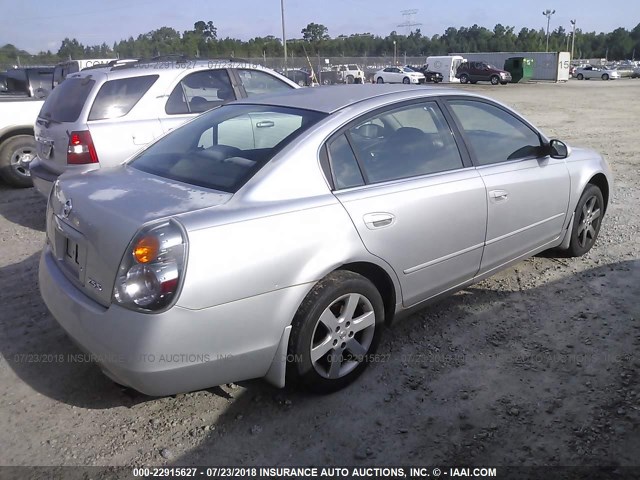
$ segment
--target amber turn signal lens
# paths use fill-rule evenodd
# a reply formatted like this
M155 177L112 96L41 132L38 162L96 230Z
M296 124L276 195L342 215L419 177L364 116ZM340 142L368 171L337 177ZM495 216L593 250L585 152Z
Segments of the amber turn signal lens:
M140 239L136 244L133 251L135 259L140 263L147 263L153 261L157 256L159 252L159 243L158 239L154 236L145 236Z

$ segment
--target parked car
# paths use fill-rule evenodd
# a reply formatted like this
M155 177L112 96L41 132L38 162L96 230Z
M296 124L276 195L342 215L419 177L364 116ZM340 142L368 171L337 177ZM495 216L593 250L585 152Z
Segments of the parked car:
M470 83L474 84L480 81L489 81L491 84L496 85L500 84L505 85L513 80L510 72L503 70L485 62L478 62L470 61L461 63L456 72L456 77L464 84Z
M635 67L632 72L631 74L631 78L640 78L640 67Z
M374 75L374 81L379 84L386 83L393 83L416 84L425 83L426 80L423 74L404 67L388 67L377 71Z
M313 80L312 75L309 71L302 69L288 69L286 73L282 71L278 72L297 84L302 87L305 86L311 86L314 84Z
M169 61L134 62L107 68L91 69L69 75L65 81L56 87L43 106L35 125L35 135L37 143L37 158L31 162L30 169L34 184L43 195L48 196L52 185L59 175L67 171L84 171L117 165L155 139L207 110L232 100L268 92L299 88L297 84L271 70L242 62L210 60L177 62Z
M443 77L442 73L434 71L429 70L428 65L418 66L410 66L408 65L403 68L412 70L421 73L425 76L425 82L439 83L443 81Z
M589 79L600 79L605 80L616 79L620 78L620 73L616 70L605 67L601 67L588 65L576 69L576 77L578 80Z
M166 135L119 167L60 177L47 204L46 244L40 260L39 283L43 299L56 320L84 350L94 355L105 373L119 383L151 395L173 394L261 376L279 387L290 381L318 391L333 391L350 383L373 361L385 323L546 249L557 247L576 257L585 253L595 244L610 195L611 173L601 154L551 140L506 105L460 90L369 85L308 89L245 99L212 110Z

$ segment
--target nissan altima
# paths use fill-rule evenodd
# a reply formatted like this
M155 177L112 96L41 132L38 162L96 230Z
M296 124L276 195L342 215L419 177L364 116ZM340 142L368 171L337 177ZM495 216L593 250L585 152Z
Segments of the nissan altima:
M613 185L607 162L598 153L551 139L506 105L468 92L438 88L383 85L360 85L297 90L242 100L211 110L169 133L118 167L59 177L50 194L47 211L46 243L40 260L39 283L44 302L65 331L116 382L151 395L174 394L252 378L263 378L279 387L291 383L322 392L337 390L352 382L374 360L384 324L544 250L555 249L573 257L585 254L595 244Z

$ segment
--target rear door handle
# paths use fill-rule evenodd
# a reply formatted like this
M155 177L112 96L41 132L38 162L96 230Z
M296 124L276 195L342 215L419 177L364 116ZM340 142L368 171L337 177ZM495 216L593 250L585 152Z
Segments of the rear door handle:
M503 190L494 190L489 192L489 195L495 202L507 200L508 196L508 192Z
M377 213L369 213L364 215L363 219L368 229L374 229L386 227L392 225L394 222L395 218L393 214L384 212Z

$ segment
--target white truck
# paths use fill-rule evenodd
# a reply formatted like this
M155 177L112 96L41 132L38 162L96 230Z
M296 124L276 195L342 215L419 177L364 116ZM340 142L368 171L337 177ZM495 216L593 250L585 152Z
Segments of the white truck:
M7 184L17 187L28 187L32 185L29 169L29 164L36 156L36 143L34 137L34 125L44 100L31 97L23 98L0 98L0 176Z
M441 73L443 77L443 83L458 83L461 81L456 78L456 72L461 63L467 61L464 57L457 55L453 55L449 56L431 56L426 58L425 68L431 71Z

